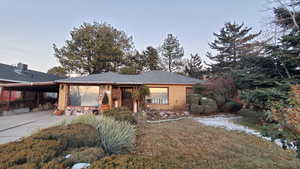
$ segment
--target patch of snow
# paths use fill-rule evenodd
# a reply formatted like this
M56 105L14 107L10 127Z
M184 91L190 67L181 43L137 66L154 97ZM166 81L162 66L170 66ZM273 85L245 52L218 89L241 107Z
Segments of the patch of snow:
M253 129L251 129L245 126L237 124L236 124L231 120L234 120L242 118L241 116L227 115L216 115L214 116L204 117L196 118L197 121L207 126L218 127L226 129L224 130L233 131L239 131L244 132L248 134L263 138L264 139L268 141L272 141L273 140L269 137L266 137L264 136L259 132ZM278 145L282 147L282 144L279 138L273 141ZM294 146L291 147L291 149L295 150L297 149L295 145L292 143L290 143Z
M89 163L76 163L78 164L73 165L72 169L85 169L91 166L90 165Z

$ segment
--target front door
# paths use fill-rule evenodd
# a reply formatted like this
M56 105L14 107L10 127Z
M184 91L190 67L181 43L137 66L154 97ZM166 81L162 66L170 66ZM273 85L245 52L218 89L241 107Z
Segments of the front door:
M131 110L133 110L133 88L125 87L127 88L121 88L122 90L122 106L129 108Z

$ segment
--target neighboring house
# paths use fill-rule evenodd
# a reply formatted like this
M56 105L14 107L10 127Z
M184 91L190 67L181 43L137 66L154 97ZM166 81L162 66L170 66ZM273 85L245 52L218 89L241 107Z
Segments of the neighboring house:
M43 82L53 81L56 80L61 79L61 77L56 76L28 69L28 67L26 64L18 63L17 66L13 66L5 64L0 63L0 85L7 84L15 83L17 84L22 83ZM31 99L29 98L35 99L36 95L36 93L32 91L24 92L13 90L3 90L1 86L0 89L0 103L8 102L17 100L22 99Z
M67 108L81 109L98 108L102 104L102 100L105 95L108 97L109 108L125 106L136 112L139 106L139 101L133 99L134 92L137 91L140 86L144 85L150 88L150 95L146 99L146 104L148 108L159 110L173 110L175 109L182 110L186 109L186 95L191 91L192 85L203 82L200 80L188 77L175 73L160 71L153 71L149 72L145 72L137 75L126 75L110 72L79 77L64 79L55 81L55 83L59 85L59 93L58 110L64 110Z

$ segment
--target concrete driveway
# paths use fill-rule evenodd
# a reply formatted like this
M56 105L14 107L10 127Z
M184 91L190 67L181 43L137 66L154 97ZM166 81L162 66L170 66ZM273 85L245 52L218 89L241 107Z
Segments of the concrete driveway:
M52 115L53 111L43 111L41 112L32 112L24 114L8 116L0 116L0 144L6 143L11 141L15 141L23 137L28 136L37 131L40 129L49 127L55 125L59 123L63 120L67 120L73 118L70 116L58 116Z

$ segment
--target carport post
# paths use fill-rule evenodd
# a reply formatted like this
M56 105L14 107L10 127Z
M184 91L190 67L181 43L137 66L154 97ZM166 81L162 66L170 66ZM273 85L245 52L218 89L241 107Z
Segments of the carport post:
M7 105L7 110L10 110L10 106L11 96L11 90L9 90L9 95Z

